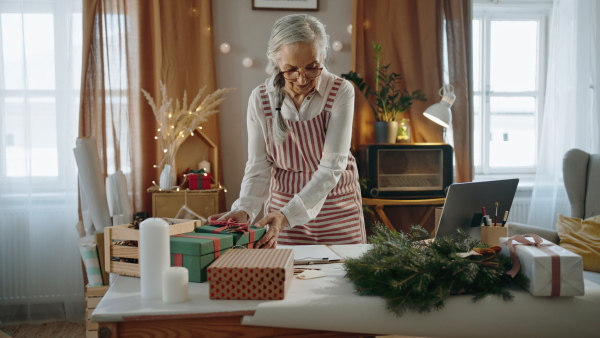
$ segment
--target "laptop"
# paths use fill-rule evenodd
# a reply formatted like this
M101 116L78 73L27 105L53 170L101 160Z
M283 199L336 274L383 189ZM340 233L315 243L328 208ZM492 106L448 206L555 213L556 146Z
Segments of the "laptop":
M479 182L457 183L450 185L448 191L440 219L436 236L444 236L456 234L456 231L459 227L473 238L481 240L481 230L477 221L473 222L475 214L482 214L482 207L485 207L486 212L493 220L496 213L496 208L495 203L498 202L497 222L501 223L506 210L509 210L509 220L510 218L510 210L516 191L518 185L519 179L509 179L505 180L499 180Z

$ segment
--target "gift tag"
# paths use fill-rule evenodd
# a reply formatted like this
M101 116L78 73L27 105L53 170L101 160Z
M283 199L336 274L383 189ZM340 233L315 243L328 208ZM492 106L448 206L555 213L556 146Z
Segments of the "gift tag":
M303 279L312 279L326 276L325 272L317 270L306 270L296 276L298 277L296 278Z

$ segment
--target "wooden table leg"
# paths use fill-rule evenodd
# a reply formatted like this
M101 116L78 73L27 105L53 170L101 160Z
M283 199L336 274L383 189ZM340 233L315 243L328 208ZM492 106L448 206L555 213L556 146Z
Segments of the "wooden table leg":
M424 227L425 222L428 220L432 213L435 209L435 206L428 206L425 212L425 213L421 219L419 225L422 227Z
M117 323L113 322L102 322L104 323L99 323L98 336L100 338L115 338L119 336L118 327Z
M375 208L375 210L377 214L382 221L386 226L386 227L392 231L396 231L396 230L393 226L388 218L385 214L383 210L383 205L376 205Z

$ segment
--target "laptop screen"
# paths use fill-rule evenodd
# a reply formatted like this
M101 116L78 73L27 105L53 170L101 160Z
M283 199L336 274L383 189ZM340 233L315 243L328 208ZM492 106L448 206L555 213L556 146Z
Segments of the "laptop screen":
M496 213L496 203L498 203L497 216L499 224L502 221L505 211L509 209L509 214L508 218L510 221L510 210L516 191L518 185L519 179L509 179L505 180L499 180L479 182L457 183L450 185L440 219L436 236L444 236L456 234L456 229L460 228L467 233L473 238L477 239L481 239L481 230L478 225L472 227L472 222L476 213L482 214L482 207L486 209L486 214L491 216L492 222Z

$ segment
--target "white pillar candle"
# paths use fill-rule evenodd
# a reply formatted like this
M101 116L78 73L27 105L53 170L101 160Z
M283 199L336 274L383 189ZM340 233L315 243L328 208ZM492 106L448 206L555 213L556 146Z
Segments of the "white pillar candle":
M182 303L188 301L188 287L189 273L187 268L183 267L171 267L163 271L163 287L162 300L166 303Z
M205 172L210 173L211 171L211 166L209 162L203 159L200 163L199 161L199 169L205 169Z
M140 255L139 259L141 286L141 295L143 299L161 299L162 295L162 274L164 270L170 267L170 251L169 226L167 222L160 218L150 218L140 222L140 231L139 248Z

